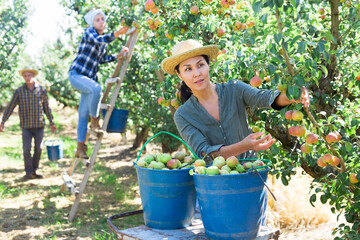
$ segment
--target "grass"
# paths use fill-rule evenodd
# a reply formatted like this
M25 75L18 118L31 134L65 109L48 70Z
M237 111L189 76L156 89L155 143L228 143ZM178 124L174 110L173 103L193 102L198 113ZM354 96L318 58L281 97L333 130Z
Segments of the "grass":
M107 225L107 217L123 212L138 210L141 206L134 204L122 203L126 200L132 200L138 197L134 192L133 187L137 185L137 180L135 174L131 172L131 177L119 179L119 169L113 168L106 162L96 161L74 220L69 224L68 215L75 199L69 192L60 193L59 189L61 184L61 173L69 168L70 162L76 148L76 139L72 136L51 134L48 127L45 128L45 140L51 138L61 138L63 142L63 158L68 160L49 161L45 145L42 154L42 158L40 162L40 170L46 175L45 179L23 182L18 179L24 174L22 150L21 130L16 118L10 117L14 120L8 122L4 133L0 133L0 142L5 144L0 145L0 158L2 163L0 170L0 204L1 208L0 227L9 226L10 230L4 231L9 235L5 235L7 239L21 239L25 237L29 239L73 239L77 238L86 239L116 239L116 236ZM115 223L118 229L123 229L138 226L144 224L142 215L125 218ZM85 168L81 161L74 174L79 187ZM55 121L61 133L65 128L61 123L62 114L54 114ZM19 230L24 227L34 229L34 235L28 236ZM18 220L19 213L23 214L23 222ZM93 144L88 144L89 148L88 153L92 152Z
M16 179L24 173L23 166L21 133L17 118L11 117L7 123L5 132L0 134L0 187L0 239L93 239L97 240L116 239L116 236L107 225L107 218L115 214L138 210L142 207L133 200L139 197L135 170L130 167L124 169L116 163L126 160L126 156L119 154L105 161L97 158L76 215L72 222L68 223L68 215L75 199L69 192L60 192L61 175L64 170L68 170L76 145L74 134L70 136L63 134L59 135L63 141L64 157L68 160L48 161L45 148L43 152L40 166L45 175L45 179L26 182L20 182ZM274 201L269 194L268 220L269 226L281 228L283 239L332 239L328 237L334 224L322 231L318 231L319 237L315 238L315 234L311 232L305 238L305 234L311 226L317 227L331 219L329 207L325 205L320 205L315 208L311 207L308 201L309 197L309 180L299 172L287 188L273 178L268 179L268 184L279 201ZM111 221L119 230L134 227L144 224L143 216L140 214ZM81 162L73 175L78 185L81 181L85 168ZM61 118L66 116L59 114L54 114L56 123L61 133L66 130ZM300 232L295 238L287 238L284 230ZM50 130L46 127L45 136L50 136ZM103 144L102 148L110 148ZM32 234L25 231L31 229Z
M25 189L24 189L20 187L7 187L6 184L0 183L0 199L3 199L7 197L16 197L22 194L24 194L26 193Z

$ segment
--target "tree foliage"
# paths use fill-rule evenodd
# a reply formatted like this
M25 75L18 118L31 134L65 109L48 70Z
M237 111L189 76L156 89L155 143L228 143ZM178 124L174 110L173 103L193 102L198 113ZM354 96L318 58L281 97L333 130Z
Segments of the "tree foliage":
M259 89L278 89L285 92L290 99L298 99L303 86L310 90L311 104L309 108L305 108L300 104L294 104L279 111L252 109L248 109L249 121L252 126L257 126L269 133L279 141L268 150L259 154L263 157L272 160L274 167L273 173L287 185L296 167L300 167L313 178L311 202L319 200L323 203L330 203L333 213L343 213L349 223L340 225L334 230L344 239L354 239L359 237L359 185L355 181L350 182L350 173L359 175L359 121L360 65L359 61L360 43L359 33L360 17L360 2L332 0L325 1L271 0L234 1L222 0L196 0L188 1L166 0L154 0L154 6L146 6L144 1L95 1L90 5L77 0L73 1L67 0L66 4L70 9L83 15L88 10L96 7L104 9L109 17L109 30L114 30L122 24L139 27L141 33L135 54L121 96L121 105L131 109L136 115L133 120L137 126L151 126L151 130L156 131L169 124L169 129L176 131L170 123L174 108L156 106L156 99L163 96L167 102L175 97L176 88L179 83L177 76L163 75L160 69L160 62L169 55L169 51L179 41L192 38L201 41L204 45L217 44L221 47L217 60L212 65L212 82L225 82L232 78L248 82L255 76L259 76L263 81ZM300 150L310 132L319 136L319 141L310 145L311 151L306 154ZM305 117L299 121L285 119L285 113L289 110L301 111ZM325 163L321 168L317 162L327 154L338 159L338 164ZM304 136L296 137L288 131L295 126L302 126L307 130ZM335 131L340 134L341 140L334 142L326 142L326 135ZM112 45L109 51L120 51L120 45ZM102 72L104 77L109 73L111 66L107 66Z
M64 106L77 107L80 99L80 95L71 85L68 78L68 71L73 58L74 53L71 46L67 46L60 37L53 45L48 45L44 47L40 56L41 66L41 71L45 79L43 84L48 87L47 88L48 93L52 95L56 100L64 105Z
M28 15L29 13L27 5L27 0L14 0L12 1L1 1L0 14L0 36L1 40L0 47L0 87L1 91L0 100L0 109L5 106L10 99L15 88L18 87L18 83L22 78L16 73L19 69L19 58L23 52L24 48L24 34L27 24Z

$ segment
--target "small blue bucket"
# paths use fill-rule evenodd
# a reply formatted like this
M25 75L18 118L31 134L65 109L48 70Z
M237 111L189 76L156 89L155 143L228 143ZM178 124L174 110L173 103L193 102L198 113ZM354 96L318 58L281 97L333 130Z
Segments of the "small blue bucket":
M124 109L113 109L106 131L110 133L124 133L126 128L126 125L128 117L129 111ZM103 118L105 118L106 112L107 112L106 109L102 109Z
M266 208L266 191L265 186L258 174L254 171L249 173L230 175L204 175L194 174L195 187L199 202L202 220L204 225L206 235L211 239L218 239L222 240L227 239L255 239L259 230L262 221L262 217ZM265 182L270 169L268 167L265 171L257 171Z
M45 141L45 143L47 150L48 157L50 161L55 161L62 158L63 156L63 141L60 139L56 139L58 140L49 140Z
M135 165L137 172L138 181L143 209L143 214L145 223L148 227L158 229L178 229L187 227L191 224L195 211L196 194L195 190L194 179L189 173L189 169L167 170L157 170L144 168Z

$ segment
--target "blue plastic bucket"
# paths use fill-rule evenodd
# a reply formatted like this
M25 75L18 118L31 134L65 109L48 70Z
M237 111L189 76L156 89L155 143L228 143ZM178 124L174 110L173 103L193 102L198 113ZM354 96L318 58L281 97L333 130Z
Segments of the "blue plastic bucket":
M128 117L129 111L124 109L113 109L106 131L110 133L124 133L126 128L126 125ZM105 117L107 111L105 110L107 109L102 109L103 118L104 117Z
M56 139L58 140L49 140L45 141L45 144L47 149L48 159L51 161L55 161L62 158L63 156L63 143L61 139Z
M143 168L135 165L136 168L143 210L144 223L149 227L157 229L176 229L188 227L191 223L195 212L195 207L196 195L194 181L193 177L189 175L189 169L169 170L158 170Z
M196 192L199 202L201 215L205 230L206 235L211 239L255 239L259 230L261 223L263 214L266 208L266 190L264 184L256 172L249 172L244 174L224 175L203 175L195 174L193 175L195 183ZM264 181L266 181L269 170L258 171Z

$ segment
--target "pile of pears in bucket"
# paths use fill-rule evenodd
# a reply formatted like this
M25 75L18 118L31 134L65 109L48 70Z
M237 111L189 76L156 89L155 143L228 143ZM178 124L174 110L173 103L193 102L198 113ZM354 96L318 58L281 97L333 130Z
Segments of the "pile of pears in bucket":
M217 156L214 160L211 166L207 167L204 160L199 159L194 162L194 169L190 170L190 174L194 173L204 175L219 175L240 174L245 173L251 169L257 168L258 172L266 169L264 162L260 160L250 161L245 161L241 164L235 156L231 156L226 159L221 156Z
M184 152L176 152L172 157L171 155L166 153L148 154L143 158L140 159L136 162L137 166L151 169L162 170L171 170L183 168L191 168L194 166L193 161L196 159L191 156L186 155Z
M221 156L216 157L212 162L211 166L206 167L206 162L202 159L197 159L192 156L187 155L183 152L177 152L172 156L166 153L148 154L143 158L140 159L136 162L137 166L150 169L163 170L171 170L187 168L194 168L189 171L191 175L194 173L204 175L221 175L238 174L245 173L249 170L255 168L259 171L265 170L266 168L264 162L259 159L250 161L242 161L242 163L234 156L228 157L225 161L225 158Z

